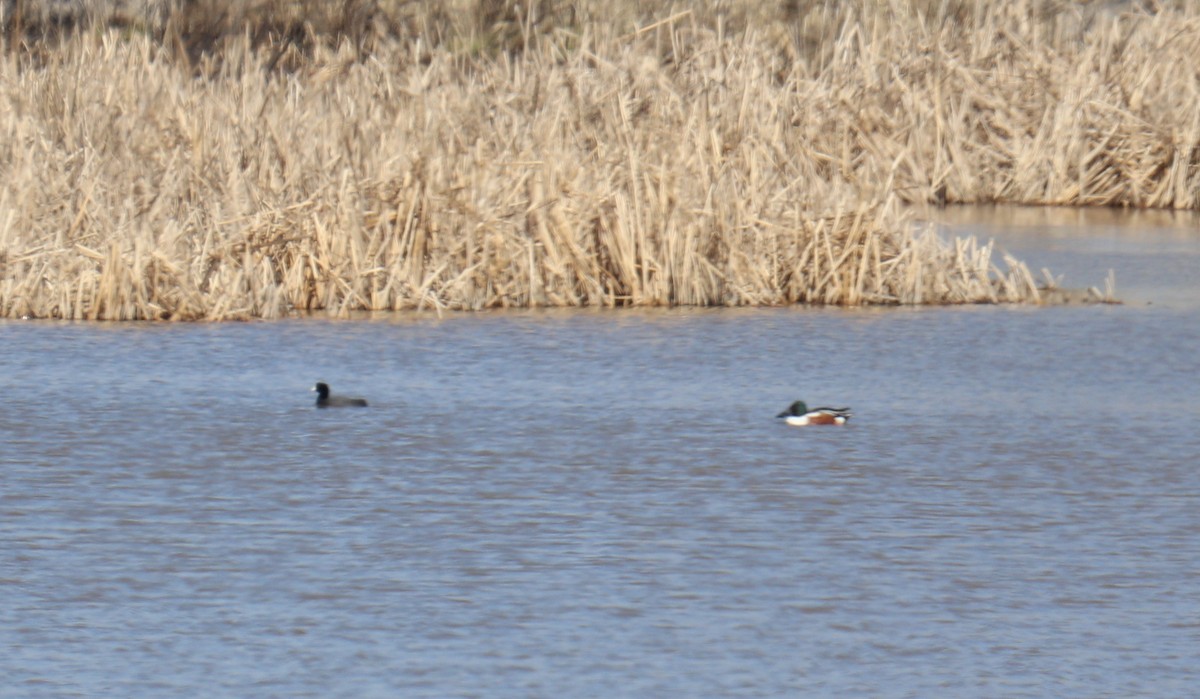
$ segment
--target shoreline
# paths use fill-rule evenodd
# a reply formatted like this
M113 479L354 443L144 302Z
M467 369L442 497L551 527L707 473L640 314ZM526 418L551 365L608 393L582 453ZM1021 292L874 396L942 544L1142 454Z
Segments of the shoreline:
M0 316L111 320L229 320L284 317L295 308L337 315L362 310L474 310L515 307L882 305L1037 302L1037 284L1020 260L994 260L992 246L967 238L945 239L914 224L908 205L1010 201L1041 191L1041 204L1197 207L1200 191L1200 149L1163 151L1161 143L1186 143L1181 115L1200 111L1174 91L1155 63L1200 42L1200 16L1184 12L1096 15L1091 27L1070 28L1061 17L1031 23L1016 7L955 16L969 31L961 38L886 12L763 20L741 6L739 34L693 10L638 25L629 6L613 10L633 28L623 34L594 19L523 34L519 52L496 51L505 42L486 32L389 40L386 31L356 45L292 38L274 46L249 34L214 41L221 51L196 61L138 31L98 29L65 36L38 54L0 50L0 169L10 176L0 188ZM1122 94L1076 69L1081 62L1110 61L1122 50L1119 78L1141 82ZM841 28L815 44L803 38L820 24ZM1089 106L1081 113L1054 97L1070 92ZM1156 55L1142 50L1170 33Z

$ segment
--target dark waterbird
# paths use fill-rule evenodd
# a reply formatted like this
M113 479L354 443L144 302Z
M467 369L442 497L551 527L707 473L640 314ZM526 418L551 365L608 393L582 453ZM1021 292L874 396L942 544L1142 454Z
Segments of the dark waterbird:
M331 407L368 407L366 399L353 397L331 396L329 387L326 383L318 382L312 390L318 393L316 401L316 406L320 408Z

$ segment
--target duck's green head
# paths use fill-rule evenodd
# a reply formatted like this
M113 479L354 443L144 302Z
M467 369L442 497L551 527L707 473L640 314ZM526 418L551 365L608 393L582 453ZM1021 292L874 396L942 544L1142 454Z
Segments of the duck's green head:
M801 416L807 413L808 409L806 403L798 400L792 403L784 412L780 413L777 417L797 416Z

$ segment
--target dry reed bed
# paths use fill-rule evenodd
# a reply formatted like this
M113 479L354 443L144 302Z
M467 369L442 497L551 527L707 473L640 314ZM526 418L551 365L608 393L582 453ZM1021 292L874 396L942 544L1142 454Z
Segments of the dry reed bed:
M861 115L862 139L870 164L859 177L894 177L899 194L911 201L973 203L977 202L1191 209L1200 208L1200 75L1190 68L1200 54L1200 5L1156 14L1096 12L1085 21L1070 12L1038 21L1031 1L987 4L964 25L908 21L884 28L879 17L840 34L833 51L858 56L857 61L830 61L821 81L847 87L829 108L847 110L852 105Z
M1162 135L1129 110L1111 106L1124 88L1106 88L1110 102L1096 106L1099 87L1075 57L1034 50L1016 32L974 50L951 30L920 34L905 23L849 22L824 56L810 61L788 55L768 33L723 37L682 19L640 34L606 38L603 32L556 35L521 53L464 66L462 56L439 48L418 57L415 45L383 44L369 56L321 50L295 74L271 73L265 54L229 45L204 79L165 57L151 40L100 32L74 37L33 67L7 52L0 67L0 314L9 317L221 319L282 316L294 311L573 305L954 303L1038 299L1026 267L1010 259L1001 272L989 248L968 240L945 241L911 226L899 211L898 198L999 199L1034 191L1051 202L1132 192L1172 192L1174 206L1196 193L1194 166L1163 166ZM1171 133L1185 141L1196 118L1194 95L1148 68L1130 68L1141 105L1194 107ZM1066 80L1070 64L1078 80L1053 86L1078 98L1065 104L1113 121L1076 120L1046 93L1047 74ZM1194 20L1182 18L1159 51L1194 40ZM1137 173L1147 160L1171 185ZM1157 18L1136 22L1152 38Z

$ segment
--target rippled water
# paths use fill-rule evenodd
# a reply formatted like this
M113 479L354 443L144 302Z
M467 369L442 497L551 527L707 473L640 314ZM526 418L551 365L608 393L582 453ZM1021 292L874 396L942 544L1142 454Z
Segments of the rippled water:
M0 446L0 696L510 697L785 696L1186 696L1200 684L1200 405L1195 388L1200 362L1200 235L1172 226L1143 226L1136 233L1006 221L1003 232L976 221L956 225L1003 238L1022 257L1067 273L1066 285L1100 283L1111 267L1128 305L1104 307L568 312L214 325L0 323ZM787 428L772 417L795 399L853 406L857 417L845 428ZM316 379L372 402L367 410L314 410L308 390Z

